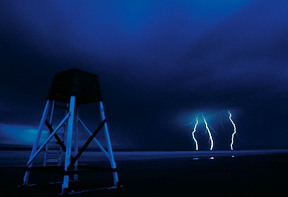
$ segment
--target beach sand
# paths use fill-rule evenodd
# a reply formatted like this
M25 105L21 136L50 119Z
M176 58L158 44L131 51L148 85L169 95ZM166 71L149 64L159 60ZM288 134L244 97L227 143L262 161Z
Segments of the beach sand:
M270 152L268 151L259 151L252 154L248 152L234 152L235 157L231 157L231 151L215 152L195 152L183 152L115 152L115 157L117 165L120 183L124 186L120 189L102 190L92 191L79 194L75 194L75 196L176 196L209 196L213 195L230 196L288 196L287 178L288 174L288 155L287 151ZM61 184L56 184L52 185L44 184L52 181L62 181L62 175L53 173L31 172L29 183L38 183L43 184L38 186L20 187L25 170L25 165L29 156L29 151L14 150L12 151L1 151L0 155L1 159L0 172L0 192L1 196L55 196L61 193ZM109 172L96 172L98 173L79 174L79 178L80 182L74 185L75 189L80 188L82 189L112 186L112 174ZM102 155L99 153L93 155L96 157L89 157L94 154L87 152L83 157L82 163L89 165L106 166L109 164L103 159L99 159ZM35 161L36 165L40 165L41 157L38 163ZM210 158L214 155L214 159Z

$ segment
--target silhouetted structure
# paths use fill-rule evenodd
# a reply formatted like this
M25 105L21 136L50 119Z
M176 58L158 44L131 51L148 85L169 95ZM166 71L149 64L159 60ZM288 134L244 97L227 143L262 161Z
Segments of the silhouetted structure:
M114 184L111 188L118 188L118 175L116 169L116 165L114 158L106 120L98 80L98 76L78 69L71 69L66 71L60 72L55 75L50 91L48 95L46 104L39 127L37 137L28 162L27 163L27 170L25 173L23 185L29 185L28 183L30 171L35 170L39 170L52 169L51 166L46 166L46 160L44 163L44 167L33 167L33 162L40 152L51 140L54 137L65 154L64 161L63 172L62 193L69 193L69 179L78 180L78 176L77 175L82 166L78 166L78 159L93 139L96 142L100 150L103 152L110 162L111 168L107 169L112 171L113 174ZM79 105L88 103L99 103L99 108L101 119L101 123L92 134L79 117ZM89 138L80 150L78 147L78 124L82 124L85 129L90 134ZM54 110L56 107L67 109L63 119L58 124L54 130L52 127ZM106 151L95 137L102 128L104 129L107 148ZM38 148L40 139L44 123L48 127L50 134L43 144ZM62 138L57 133L67 122L67 129L64 129L64 134ZM56 105L56 101L62 103L62 105ZM59 166L55 166L59 170ZM72 154L72 147L74 151ZM91 168L92 170L96 168Z

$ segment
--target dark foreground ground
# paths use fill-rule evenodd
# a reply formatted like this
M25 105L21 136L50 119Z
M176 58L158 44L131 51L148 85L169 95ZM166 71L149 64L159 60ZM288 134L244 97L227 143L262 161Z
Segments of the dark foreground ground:
M278 153L246 154L235 154L235 158L228 154L214 154L214 159L209 159L211 152L195 155L185 152L177 152L161 154L156 152L152 153L147 152L139 154L135 153L131 155L123 153L115 155L117 163L120 182L124 186L119 189L94 191L73 195L76 196L176 196L208 196L212 195L231 196L288 196L288 156L287 152ZM62 175L49 173L31 172L30 183L41 183L44 185L29 187L20 187L25 169L21 161L27 158L27 152L21 157L17 154L18 159L11 161L14 158L12 150L7 156L7 152L2 154L0 172L0 196L57 196L61 191L61 184L47 185L45 183L51 181L62 181ZM101 172L90 174L79 174L80 182L77 186L81 188L92 188L112 185L112 173ZM90 164L95 163L90 160L86 159L84 164ZM99 160L98 165L105 165L108 163Z

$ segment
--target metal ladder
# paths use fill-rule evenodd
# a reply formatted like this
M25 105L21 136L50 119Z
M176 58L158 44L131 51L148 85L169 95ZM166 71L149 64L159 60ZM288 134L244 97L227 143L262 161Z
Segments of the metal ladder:
M56 165L60 166L61 165L64 151L62 147L60 145L58 141L54 138L55 139L51 139L47 145L45 147L44 160L43 165L44 167L48 165ZM54 111L55 108L65 109L65 116L68 112L68 106L65 107L65 106L58 105L57 106L55 101L53 101L52 108L49 120L49 123L52 127L52 123ZM57 133L61 141L64 143L66 127L66 123L65 122L61 130L60 129Z
M45 148L44 159L43 165L44 167L50 164L52 165L58 164L56 165L60 166L62 162L63 150L62 148L56 140L51 140L46 146ZM59 138L61 136L62 141L64 138L64 132L59 131L58 133ZM58 148L55 148L56 147Z

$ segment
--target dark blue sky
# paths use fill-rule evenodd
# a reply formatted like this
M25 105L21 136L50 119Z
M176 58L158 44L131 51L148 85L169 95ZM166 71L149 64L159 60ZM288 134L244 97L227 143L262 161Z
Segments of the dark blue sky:
M0 63L1 67L0 78L0 131L0 141L1 145L30 143L35 129L40 120L46 97L55 73L72 68L77 68L98 74L112 141L117 149L133 149L194 150L195 146L191 136L197 113L203 113L213 131L215 149L228 149L233 128L228 118L228 109L233 113L233 119L237 127L234 149L288 148L288 85L288 1L284 0L271 1L267 0L235 0L155 1L27 1L1 1L0 12ZM199 126L198 136L200 149L209 150L208 135L202 122ZM87 121L92 124L92 119L87 116ZM86 106L89 115L93 111Z

